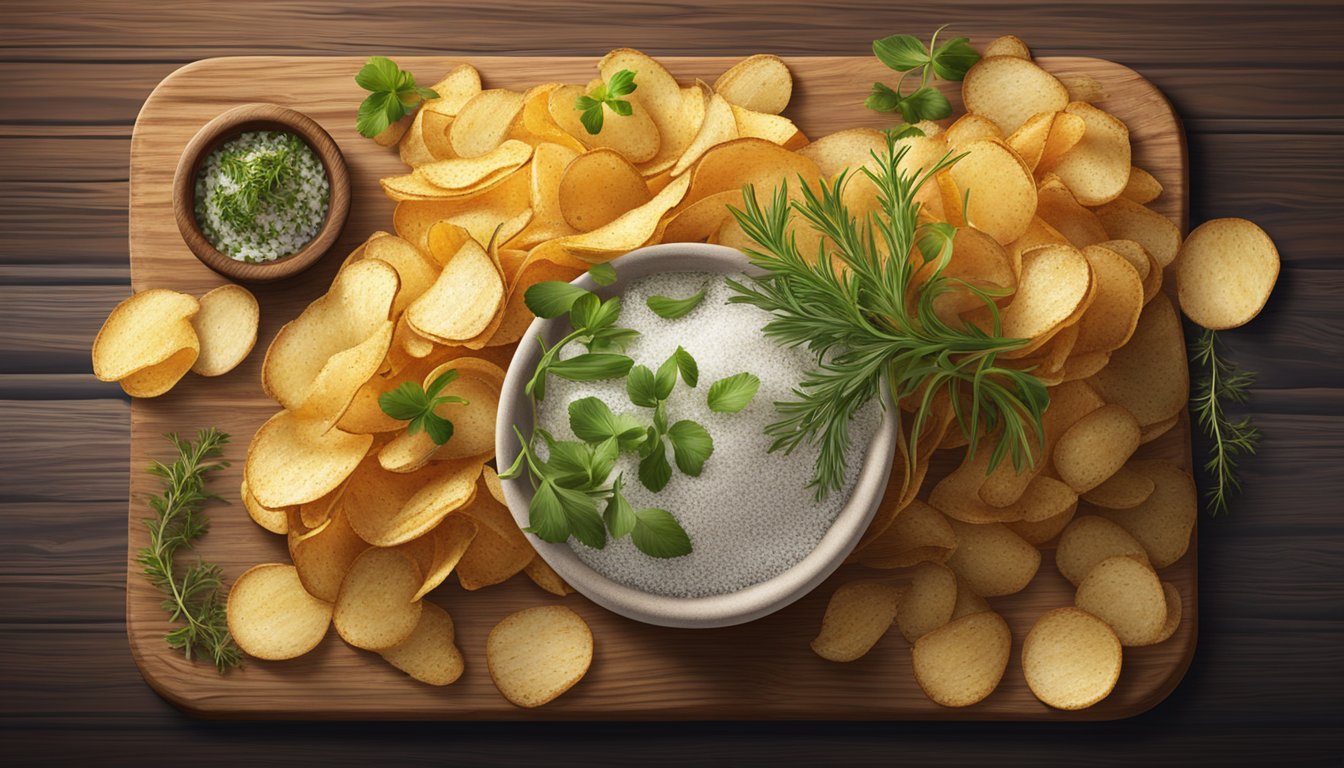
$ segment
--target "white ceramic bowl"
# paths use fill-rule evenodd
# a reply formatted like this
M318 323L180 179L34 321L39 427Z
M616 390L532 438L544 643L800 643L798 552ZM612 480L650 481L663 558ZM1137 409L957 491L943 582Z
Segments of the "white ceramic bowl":
M773 578L735 592L699 598L683 598L653 594L618 583L598 573L580 560L568 543L549 543L527 534L542 558L571 586L590 600L620 615L649 624L686 628L710 628L741 624L775 612L806 595L839 567L863 535L882 497L894 457L897 437L892 407L887 400L880 425L867 447L864 463L850 497L816 548L791 568ZM605 298L622 293L627 283L658 272L691 271L727 274L758 273L740 251L728 247L695 243L657 245L638 249L614 261L618 278L611 286L598 286L585 274L572 282ZM534 340L539 334L550 346L569 330L567 316L552 320L538 319L531 324L506 374L497 422L496 447L500 467L511 466L519 451L514 425L525 435L532 434L533 410L523 390L541 355ZM520 527L529 526L529 506L533 491L529 481L522 477L502 482L510 511Z

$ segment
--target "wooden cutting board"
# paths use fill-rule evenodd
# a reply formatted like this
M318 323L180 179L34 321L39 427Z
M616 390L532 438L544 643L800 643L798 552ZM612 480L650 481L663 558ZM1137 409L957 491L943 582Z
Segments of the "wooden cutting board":
M451 612L467 666L462 679L443 689L416 683L372 654L350 648L332 633L316 651L287 663L249 660L244 668L220 677L209 664L187 662L162 639L169 628L157 594L140 575L134 553L146 543L147 499L159 486L142 468L172 453L162 434L215 426L234 435L226 454L236 465L216 477L211 487L231 503L208 507L213 527L197 548L199 555L220 565L230 581L255 563L289 562L284 539L253 524L238 501L242 457L255 429L279 407L262 393L259 377L264 351L277 330L325 290L342 257L374 230L391 228L392 203L382 196L376 179L404 172L395 151L379 147L354 132L355 110L363 95L352 79L364 60L354 57L211 58L185 66L164 80L148 98L135 124L130 163L130 263L134 290L160 286L199 295L225 281L193 258L175 228L170 183L181 149L204 123L231 105L259 101L279 103L308 114L333 135L347 158L352 178L352 210L341 240L322 264L287 282L253 289L263 307L258 347L240 368L216 379L187 376L169 395L133 402L126 623L131 650L147 682L161 695L194 715L219 718L464 719L877 719L1090 720L1129 717L1157 704L1179 683L1194 653L1198 608L1196 548L1160 575L1178 586L1184 603L1184 619L1172 640L1153 647L1126 649L1122 674L1114 693L1098 706L1074 714L1054 711L1037 702L1024 683L1020 665L1021 640L1043 611L1072 603L1073 587L1055 570L1052 551L1044 552L1040 572L1027 591L989 601L1013 627L1014 649L1002 683L987 700L966 709L946 709L927 700L913 679L909 646L894 628L866 657L847 665L823 661L809 650L831 591L849 579L880 573L847 565L812 594L776 614L743 626L712 630L678 630L641 625L610 613L576 595L561 599L542 592L523 576L478 592L463 592L452 578L430 597ZM557 602L573 607L591 625L596 641L595 661L586 679L561 698L538 710L518 710L497 693L486 670L485 639L493 625L516 609ZM1166 188L1155 207L1185 230L1189 205L1183 130L1164 96L1136 72L1108 61L1069 57L1043 59L1040 64L1076 87L1101 91L1097 103L1129 124L1136 164L1152 172ZM786 113L812 138L853 126L885 127L893 121L861 105L873 81L895 79L872 57L796 57L786 59L795 77L794 98ZM586 82L596 75L596 59L545 57L401 57L398 61L428 83L462 61L476 65L486 86L519 89L544 81ZM670 57L662 60L683 83L697 77L711 82L737 59L725 57ZM1175 430L1141 449L1141 455L1167 458L1190 468L1190 421L1185 417ZM951 87L947 92L959 112L961 99Z

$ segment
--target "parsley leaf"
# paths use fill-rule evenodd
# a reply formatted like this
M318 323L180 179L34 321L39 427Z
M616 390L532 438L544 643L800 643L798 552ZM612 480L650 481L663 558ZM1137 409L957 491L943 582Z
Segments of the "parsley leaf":
M709 408L713 411L723 413L737 413L748 405L755 396L760 386L760 379L752 373L743 372L718 380L711 385L707 400Z
M525 291L524 300L527 307L536 316L542 318L553 318L570 311L573 305L581 296L589 295L588 291L566 282L556 281L544 281L532 285Z
M888 37L873 41L872 46L873 53L884 65L898 72L905 72L931 63L929 53L922 42L910 35L893 35Z
M654 508L642 509L635 513L636 521L631 533L632 541L638 549L651 557L670 558L678 557L691 553L692 547L688 535L671 514L665 510Z
M633 509L622 493L623 476L618 476L613 484L611 497L604 513L604 520L611 535L617 539L630 533L636 525L636 517Z
M690 420L684 420L673 423L667 433L672 445L677 466L686 475L697 476L701 474L705 462L713 452L714 447L712 438L706 429L698 423Z
M701 303L705 296L706 290L702 289L697 293L684 299L674 299L663 296L649 296L646 301L648 307L656 314L665 319L678 319L686 315Z
M631 116L632 106L629 101L619 98L634 92L638 86L634 83L635 73L630 70L620 70L612 76L608 82L599 85L586 95L576 98L575 109L581 112L580 119L586 130L591 136L601 133L604 121L604 106L619 116Z
M413 381L404 382L395 389L380 395L378 399L380 409L391 418L408 422L407 433L413 435L424 430L436 445L442 445L452 438L454 429L452 422L437 413L438 406L449 404L468 405L469 401L458 396L440 395L443 389L458 378L458 371L450 369L434 379L426 389Z
M671 394L678 379L678 364L677 364L675 353L660 365L655 375L655 395L658 401L665 401Z
M617 274L614 267L608 261L595 265L586 272L592 280L599 286L608 286L615 282L617 278Z
M667 460L665 444L661 438L656 437L652 443L645 444L652 447L649 452L640 462L638 472L641 483L649 490L656 493L664 489L670 480L671 476L671 466Z
M613 438L618 441L621 448L634 448L644 441L645 427L635 417L625 414L614 414L605 402L595 397L586 397L571 402L568 407L569 418L571 429L579 439L592 443L597 443Z
M682 379L689 387L693 388L697 387L699 374L698 365L694 358L683 347L679 346L672 354Z
M362 136L375 137L393 123L405 116L408 107L414 107L425 99L438 98L438 94L431 89L417 86L413 74L400 70L396 64L386 57L372 56L355 76L355 81L358 86L370 92L359 107L356 126Z
M632 367L628 374L626 381L627 394L634 405L645 407L655 407L658 400L656 393L655 377L653 373L647 366L637 365Z
M586 353L568 359L556 361L549 366L548 371L557 376L574 381L589 381L616 378L626 375L631 369L634 360L624 355L609 353Z
M906 123L942 119L951 115L951 107L947 98L930 84L934 76L947 81L961 81L971 67L979 61L980 56L969 44L968 38L956 38L938 45L938 36L946 26L935 31L928 47L911 35L894 35L874 41L872 46L874 54L884 65L902 74L895 88L876 82L865 102L867 108L886 113L899 113ZM904 93L902 88L905 78L918 69L920 83L910 94Z

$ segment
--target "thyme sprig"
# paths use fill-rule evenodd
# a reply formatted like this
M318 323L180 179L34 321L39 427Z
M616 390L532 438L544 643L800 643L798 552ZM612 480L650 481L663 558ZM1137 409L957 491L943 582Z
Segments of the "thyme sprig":
M1211 442L1208 459L1204 466L1212 482L1205 492L1208 511L1215 516L1228 510L1229 497L1242 489L1237 467L1241 457L1255 453L1261 435L1248 415L1234 420L1226 411L1228 403L1246 403L1255 372L1236 369L1233 363L1219 355L1217 332L1203 328L1195 342L1192 358L1196 365L1204 368L1204 377L1197 382L1191 403L1198 424Z

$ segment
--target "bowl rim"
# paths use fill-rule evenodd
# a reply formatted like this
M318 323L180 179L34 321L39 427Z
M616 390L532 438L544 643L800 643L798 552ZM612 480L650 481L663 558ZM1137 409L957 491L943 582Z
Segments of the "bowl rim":
M270 103L248 103L227 109L202 126L185 146L179 158L173 181L173 208L178 229L186 245L203 264L217 273L242 282L265 283L293 276L309 268L330 250L341 234L348 216L351 197L348 166L337 143L315 120L296 110ZM250 130L279 130L299 135L322 163L330 186L327 213L316 235L298 252L274 261L254 263L236 260L220 252L204 235L195 217L195 181L204 159L222 143Z
M882 419L869 443L862 468L847 501L816 548L780 575L735 592L692 598L657 595L618 583L584 564L566 542L550 543L525 532L540 557L580 594L619 615L653 625L684 628L712 628L741 624L772 614L808 594L840 566L863 536L884 494L896 452L897 424L889 394L884 390ZM670 243L636 249L614 261L618 277L610 286L598 286L586 272L571 283L605 297L620 293L628 282L657 272L702 271L723 274L761 274L740 251L725 246L696 243ZM533 416L529 401L522 391L541 354L536 345L524 343L511 361L502 390L496 428L496 453L499 467L511 466L521 447L513 431L515 423L530 429ZM532 488L521 478L500 481L509 511L521 529L527 527ZM548 337L548 329L557 328L556 320L535 319L522 338Z

